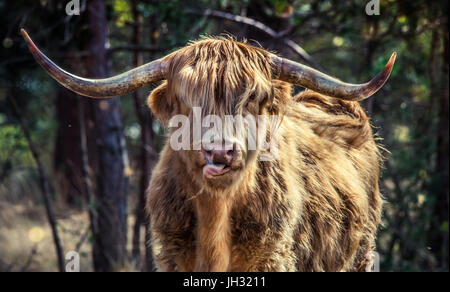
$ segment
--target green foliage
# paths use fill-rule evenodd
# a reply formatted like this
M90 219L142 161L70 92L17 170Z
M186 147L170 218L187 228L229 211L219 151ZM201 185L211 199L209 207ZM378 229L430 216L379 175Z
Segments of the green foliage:
M129 5L129 1L123 0L113 0L112 3L113 12L115 19L114 25L120 28L124 27L125 24L130 22L133 20L132 17L131 10Z
M34 164L27 143L19 126L17 125L0 125L0 162L4 162L8 161L12 166L23 166L30 167ZM3 116L4 115L0 115L0 123Z

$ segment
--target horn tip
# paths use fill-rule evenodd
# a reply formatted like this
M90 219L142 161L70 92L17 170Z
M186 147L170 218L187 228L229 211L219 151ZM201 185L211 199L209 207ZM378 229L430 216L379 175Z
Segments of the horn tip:
M393 52L383 71L383 72L387 73L385 82L386 81L390 74L394 66L396 60L397 54L396 52Z
M23 37L25 38L29 38L28 34L24 28L21 28L20 31Z
M30 37L25 29L21 28L21 30L20 30L23 37L31 53L36 57L36 52L39 52L39 50L34 43Z
M22 28L21 27L20 33L21 31L22 36L27 44L32 45L33 43L26 30Z
M393 66L396 60L397 54L397 52L393 52L388 62L388 64L390 67L394 67Z

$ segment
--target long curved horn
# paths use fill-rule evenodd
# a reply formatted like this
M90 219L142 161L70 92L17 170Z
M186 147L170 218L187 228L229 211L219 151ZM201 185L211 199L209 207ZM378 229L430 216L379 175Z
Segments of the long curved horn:
M334 78L314 69L296 62L273 55L271 57L276 70L274 78L307 88L325 95L342 99L347 100L357 101L365 99L376 93L385 83L389 77L396 59L396 53L394 52L385 67L377 76L367 83L363 84L351 84L342 82Z
M162 80L166 78L167 62L161 59L156 60L116 76L104 79L88 79L76 76L63 70L55 64L38 49L25 30L21 28L21 32L27 44L30 51L36 60L54 79L67 88L81 95L96 98L103 98L121 95L129 93L154 82Z

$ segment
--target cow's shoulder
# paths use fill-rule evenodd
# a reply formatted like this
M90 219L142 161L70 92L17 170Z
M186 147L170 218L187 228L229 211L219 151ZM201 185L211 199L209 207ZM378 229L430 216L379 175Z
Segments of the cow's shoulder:
M152 171L152 177L147 192L147 209L148 213L151 217L153 226L158 226L168 231L178 231L182 232L190 228L194 219L192 202L188 197L186 188L179 180L184 177L176 173L177 169L175 166L177 158L173 156L173 151L167 151L167 145L162 152L158 163Z
M349 101L326 96L310 90L306 90L301 92L294 96L294 101L301 103L305 106L311 108L319 109L329 114L336 115L346 115L352 118L356 119L360 119L365 122L367 118L366 114L357 101Z
M335 142L346 147L358 148L368 142L373 143L373 135L369 120L365 112L357 101L348 101L326 96L310 90L306 90L294 96L296 116L300 118L305 122L309 124L312 130L319 136Z

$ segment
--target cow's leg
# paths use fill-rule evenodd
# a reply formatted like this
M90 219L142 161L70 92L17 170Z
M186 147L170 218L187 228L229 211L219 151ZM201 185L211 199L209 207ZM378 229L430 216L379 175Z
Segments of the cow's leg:
M195 227L195 221L191 203L178 189L179 183L170 179L174 178L171 174L167 174L168 170L159 166L154 169L152 179L148 190L147 207L147 213L150 217L153 254L157 268L162 271L192 271L195 253L194 244L194 236L193 231Z
M267 245L256 240L255 239L255 244L247 247L243 247L241 252L234 247L232 258L232 262L230 270L232 272L292 272L297 271L295 263L296 256L292 251L292 249L288 243L282 243L274 245L270 243ZM261 246L256 247L256 243Z
M161 240L165 236L160 232L159 232L154 228L152 228L152 246L153 258L158 272L173 272L177 270L175 262L175 256L170 252L170 248L171 244L165 240Z

